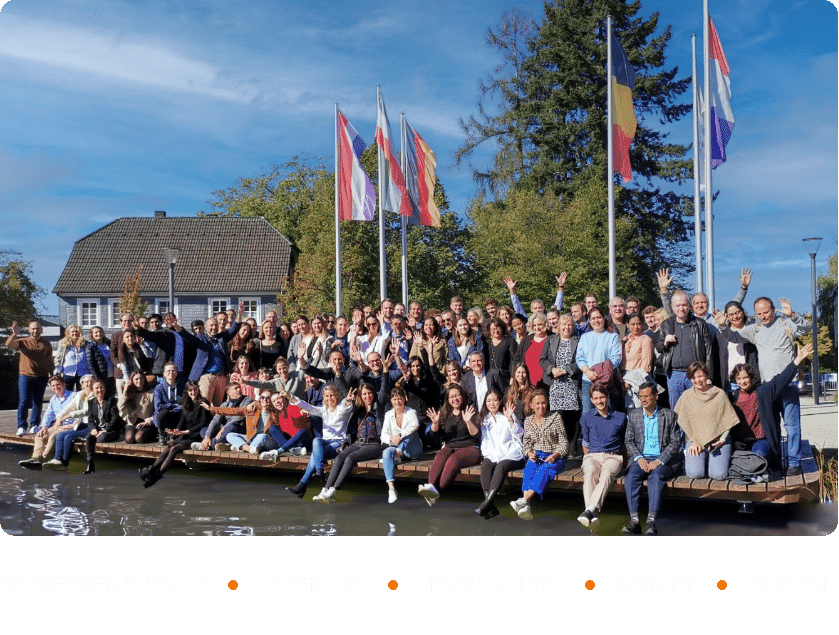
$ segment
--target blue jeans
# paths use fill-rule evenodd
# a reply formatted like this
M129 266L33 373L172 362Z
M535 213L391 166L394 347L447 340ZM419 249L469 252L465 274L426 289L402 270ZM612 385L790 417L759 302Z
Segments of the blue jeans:
M654 513L658 511L663 490L664 482L674 474L673 468L667 464L663 464L648 473L642 470L637 461L632 463L625 477L625 490L630 515L638 513L640 495L643 482L646 478L648 486L649 512Z
M688 380L685 371L671 370L668 376L667 383L670 406L672 410L675 406L681 394L692 387L692 383L689 379Z
M750 451L763 457L768 459L770 451L770 446L768 440L764 438L765 439L759 439L754 441L750 449Z
M32 377L23 375L19 375L18 385L19 399L19 404L17 412L17 426L27 428L27 416L31 407L31 425L34 426L40 424L43 398L48 380L48 376L40 377Z
M698 456L691 456L685 449L685 475L692 479L705 478L709 478L717 480L723 480L727 478L731 460L732 450L732 446L729 439L723 446L712 452L703 449ZM687 442L688 447L691 442Z
M342 440L325 440L321 437L314 437L312 444L312 453L304 473L300 481L301 484L306 485L316 471L322 471L324 460L334 458L337 454L342 444Z
M307 446L310 438L308 430L304 428L299 430L296 434L289 438L276 426L269 427L268 433L276 444L276 448L269 448L273 449L279 448L286 451L296 447L303 447Z
M402 452L403 457L410 459L416 459L422 454L422 444L418 430L406 437L396 446L390 446L385 449L382 456L382 462L385 475L386 481L394 481L394 476L396 451L398 450Z
M85 437L89 432L86 424L81 424L78 430L72 430L60 432L56 435L55 444L55 459L64 462L69 461L70 456L75 439Z
M253 453L257 453L263 450L270 450L277 449L278 445L270 435L265 433L255 434L249 441L244 434L236 433L229 433L226 438L226 442L230 444L233 449L238 450L246 443L252 448L256 448Z
M779 410L783 417L784 426L787 436L787 447L788 467L796 467L800 466L801 449L800 406L798 386L793 385L788 385L782 391L777 402Z

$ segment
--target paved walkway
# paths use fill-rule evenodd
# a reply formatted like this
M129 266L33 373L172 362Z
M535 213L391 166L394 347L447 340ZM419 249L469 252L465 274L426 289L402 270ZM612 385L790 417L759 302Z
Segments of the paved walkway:
M839 417L836 404L833 400L833 393L826 397L822 397L818 406L814 405L812 396L801 396L801 416L802 438L808 439L812 445L821 449L832 449L836 450L839 446Z

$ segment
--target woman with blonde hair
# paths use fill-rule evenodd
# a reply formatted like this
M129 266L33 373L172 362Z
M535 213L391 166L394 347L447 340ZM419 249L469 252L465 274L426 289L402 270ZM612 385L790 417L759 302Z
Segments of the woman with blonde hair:
M147 390L145 375L139 371L133 371L128 380L123 383L117 399L117 405L120 416L125 420L125 442L130 444L138 442L135 437L137 430L153 427L154 399L152 390Z
M87 342L84 337L80 325L72 324L65 329L65 337L59 342L54 356L55 366L55 373L63 377L67 391L80 391L80 378L89 373L86 352Z

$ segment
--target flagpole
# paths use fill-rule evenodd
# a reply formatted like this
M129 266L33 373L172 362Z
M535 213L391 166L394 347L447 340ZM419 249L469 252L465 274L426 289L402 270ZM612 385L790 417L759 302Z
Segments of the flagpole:
M335 191L335 228L336 262L335 276L336 282L336 315L342 315L342 296L341 281L342 275L341 260L340 219L339 182L340 158L339 134L338 105L336 102L334 115L335 119L335 183L334 187Z
M407 247L407 217L400 214L401 222L401 237L402 259L402 303L408 308L408 280ZM401 120L400 139L400 147L401 151L400 162L403 175L407 174L406 134L404 113L400 113Z
M611 16L607 16L607 113L607 122L608 186L608 248L609 270L609 301L616 295L615 231L614 182L613 131L612 94L612 72L611 31Z
M704 151L705 209L706 256L706 277L708 302L709 310L713 311L715 307L714 261L713 242L713 196L711 166L711 131L710 114L711 110L710 89L709 23L708 0L703 0L704 79L704 140L705 146Z
M702 257L702 229L701 214L702 208L700 190L700 161L704 159L699 153L699 119L697 74L696 53L696 37L694 33L691 38L692 44L692 66L693 88L693 128L694 150L694 206L695 214L696 288L697 292L703 292Z
M383 158L381 146L377 144L378 176L378 201L379 223L379 255L380 277L380 301L382 301L387 297L386 278L385 237L385 227L382 190L384 179L388 177L383 174ZM381 102L380 90L380 86L377 84L377 103Z

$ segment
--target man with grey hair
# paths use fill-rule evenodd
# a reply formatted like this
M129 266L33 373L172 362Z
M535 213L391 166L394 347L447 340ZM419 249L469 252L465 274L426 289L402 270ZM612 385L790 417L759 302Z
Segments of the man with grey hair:
M661 364L668 378L668 390L670 406L674 408L676 403L683 392L692 386L686 375L686 370L695 360L705 363L711 371L710 376L714 377L713 352L713 341L706 322L697 318L691 313L688 296L683 290L674 292L671 299L672 316L661 324L661 336L656 344L656 349L661 355Z

